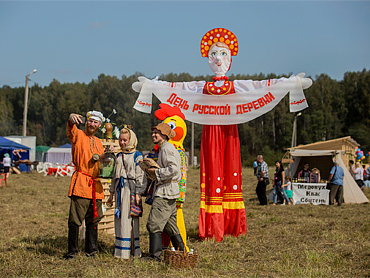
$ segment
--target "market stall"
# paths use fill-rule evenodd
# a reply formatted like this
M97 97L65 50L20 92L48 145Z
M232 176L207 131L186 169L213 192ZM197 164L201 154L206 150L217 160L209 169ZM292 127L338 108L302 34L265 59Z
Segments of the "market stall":
M7 153L9 154L13 162L13 163L19 161L25 161L29 162L30 153L30 148L28 147L2 137L0 137L0 157L3 157L4 154ZM20 172L18 168L13 167L13 171L17 172L18 173L28 171L28 169L27 165L23 164L19 164Z
M63 145L59 147L54 147L50 148L47 152L46 162L53 163L53 164L57 163L62 164L70 164L72 159L71 146L72 145Z
M369 201L362 191L357 185L347 169L347 168L342 159L344 151L330 150L304 150L301 145L300 149L291 148L289 151L289 155L286 155L287 161L291 162L284 175L289 175L292 177L293 193L293 197L294 201L299 200L302 204L304 203L323 202L328 191L326 188L327 181L330 175L330 171L333 166L333 158L335 157L344 171L344 183L343 187L344 193L344 203L368 203ZM314 177L311 174L308 181L298 177L298 172L307 162L310 166L319 170L319 175ZM306 198L302 200L304 194ZM309 187L310 183L314 186ZM319 181L316 183L312 181ZM311 196L316 194L318 196Z
M318 204L328 205L329 203L329 192L331 191L326 189L326 183L311 183L293 182L292 185L293 195L293 199L295 204L309 204L320 205Z

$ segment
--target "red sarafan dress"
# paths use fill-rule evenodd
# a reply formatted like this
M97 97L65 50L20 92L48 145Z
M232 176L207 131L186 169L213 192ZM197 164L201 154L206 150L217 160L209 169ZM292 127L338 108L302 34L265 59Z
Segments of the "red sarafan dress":
M200 178L201 188L201 199L199 221L199 235L201 239L210 238L214 237L216 241L222 241L224 235L238 236L242 234L246 234L247 229L245 208L242 195L242 173L240 151L240 144L237 124L233 125L203 125L201 144ZM222 87L216 87L214 82L206 82L203 90L203 94L221 95L233 94L235 93L233 81L225 81Z

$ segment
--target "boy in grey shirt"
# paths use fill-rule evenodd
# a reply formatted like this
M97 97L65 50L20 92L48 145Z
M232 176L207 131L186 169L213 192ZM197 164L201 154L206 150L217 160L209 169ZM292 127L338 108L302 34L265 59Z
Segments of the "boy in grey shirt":
M152 138L154 143L159 145L158 164L161 168L157 169L147 169L147 172L153 172L156 177L156 191L154 194L153 204L148 218L147 227L150 234L150 257L159 260L162 250L162 232L165 232L170 238L174 248L183 251L184 249L184 244L177 226L177 217L176 200L179 196L179 188L178 183L181 178L181 174L180 170L181 164L181 159L179 154L175 147L166 140L173 138L176 134L168 124L161 123L152 128Z

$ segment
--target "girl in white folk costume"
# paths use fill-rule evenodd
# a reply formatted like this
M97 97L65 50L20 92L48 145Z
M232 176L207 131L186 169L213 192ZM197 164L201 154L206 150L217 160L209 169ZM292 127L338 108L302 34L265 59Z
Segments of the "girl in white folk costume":
M137 206L141 201L141 197L145 190L146 180L146 176L139 166L138 162L143 159L142 154L136 150L137 142L137 138L134 132L128 128L124 128L120 131L119 144L123 152L117 153L117 166L115 174L110 186L110 196L108 200L109 205L113 203L113 197L115 194L115 234L116 238L114 256L125 259L129 259L131 254L136 257L141 257L141 252L139 242L139 216L131 216L130 203L130 198L133 198Z

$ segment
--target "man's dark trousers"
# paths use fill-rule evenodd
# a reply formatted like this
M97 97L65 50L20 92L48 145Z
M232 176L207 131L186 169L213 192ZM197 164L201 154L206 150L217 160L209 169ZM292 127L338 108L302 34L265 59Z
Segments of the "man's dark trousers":
M265 180L261 180L263 181L258 181L258 183L256 189L256 193L260 203L260 205L267 205L266 187L266 185Z
M334 199L336 199L338 206L341 206L343 201L343 186L341 185L331 184L331 188L329 194L329 205L334 205Z

